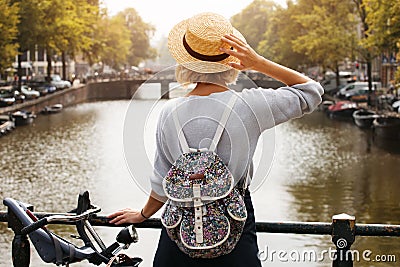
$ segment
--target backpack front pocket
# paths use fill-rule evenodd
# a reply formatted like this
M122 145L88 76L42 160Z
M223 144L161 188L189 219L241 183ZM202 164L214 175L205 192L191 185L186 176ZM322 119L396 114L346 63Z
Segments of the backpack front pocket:
M230 226L229 221L224 214L210 214L206 216L203 216L203 222L201 228L196 229L196 227L193 216L188 217L183 219L181 225L179 233L182 242L184 246L190 249L210 249L218 246L225 242L229 236L230 232ZM200 233L202 236L202 242L200 243L197 242L197 235Z
M172 229L177 227L180 223L182 219L182 209L177 206L176 206L169 203L165 204L167 205L162 214L161 219L162 224L168 229Z

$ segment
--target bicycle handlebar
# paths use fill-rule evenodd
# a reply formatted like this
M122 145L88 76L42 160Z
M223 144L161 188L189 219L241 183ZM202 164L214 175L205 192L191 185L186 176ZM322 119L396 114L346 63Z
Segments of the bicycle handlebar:
M81 214L75 215L55 215L43 218L25 227L21 230L21 234L24 235L28 234L44 226L53 221L59 221L72 222L79 221L85 219L86 219L91 215L95 213L101 212L101 208L97 207L94 207L86 211Z
M21 230L21 234L23 235L26 235L48 224L48 222L47 218L43 218L25 227Z

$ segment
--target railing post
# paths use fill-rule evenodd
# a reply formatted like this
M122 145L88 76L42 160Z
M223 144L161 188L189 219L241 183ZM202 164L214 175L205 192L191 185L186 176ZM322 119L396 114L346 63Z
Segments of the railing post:
M341 214L332 216L332 241L336 247L336 251L333 263L332 264L333 267L353 267L353 255L351 249L350 251L351 246L355 240L355 217L345 214Z
M14 233L14 237L12 243L12 261L14 267L29 267L30 263L30 244L28 239L26 235L21 235L21 230L23 227L21 223L9 207L8 212L8 227L12 229ZM28 206L29 210L33 211L33 206Z
M161 98L164 99L169 99L169 85L170 81L168 80L162 80L161 83Z

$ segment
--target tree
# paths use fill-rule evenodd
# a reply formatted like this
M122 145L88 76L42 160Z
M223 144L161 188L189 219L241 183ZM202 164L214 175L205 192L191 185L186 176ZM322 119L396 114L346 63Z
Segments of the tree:
M368 0L363 3L366 15L365 22L368 26L362 44L367 49L373 51L375 55L379 55L381 53L386 53L390 54L398 52L400 48L399 46L400 42L400 1L382 0ZM400 75L400 70L398 70L398 75Z
M259 43L263 40L263 36L266 31L272 15L276 9L276 5L273 1L263 0L255 0L242 11L231 18L232 25L244 35L249 45L257 50Z
M295 69L301 68L301 66L312 65L312 61L302 53L297 52L293 50L293 40L297 38L304 30L302 25L294 20L293 17L301 14L296 4L288 0L286 8L278 7L271 15L266 32L263 35L263 39L258 46L258 50L263 56L279 63Z
M171 66L175 64L176 64L176 62L174 58L171 55L168 48L168 39L166 36L162 36L158 42L156 46L157 47L158 55L157 62L162 65L167 66Z
M48 62L47 75L51 75L51 64L54 54L61 54L61 60L63 65L62 70L62 75L64 79L67 79L66 74L66 56L72 56L73 58L76 52L81 51L90 46L92 40L89 37L93 28L91 24L95 21L95 17L98 16L98 6L93 5L85 0L49 0L41 2L40 10L42 27L39 32L42 38L40 44L42 46L46 49Z
M88 41L81 49L82 54L86 59L91 66L96 62L100 62L100 56L102 49L104 43L102 39L103 38L101 33L103 29L100 27L104 24L102 20L108 20L107 9L103 8L98 8L98 4L90 3L93 6L97 7L96 11L93 11L93 16L90 17L90 21L87 22L87 26L85 30L84 36Z
M67 1L63 0L64 8L63 14L56 19L54 23L57 34L57 40L55 40L54 46L61 55L63 70L63 78L66 79L66 54L74 57L76 52L81 51L85 48L90 46L92 39L88 37L93 35L92 34L93 27L90 26L95 20L95 19L98 14L97 10L99 6L92 5L86 0L77 0Z
M22 87L21 86L22 74L22 67L21 65L22 59L21 57L23 53L30 49L34 49L35 45L42 39L40 35L40 31L42 27L41 12L41 7L44 0L11 0L11 4L17 4L19 8L18 17L19 15L18 32L16 42L18 45L18 88Z
M125 63L129 52L129 48L131 47L131 43L129 31L125 24L125 19L120 16L115 16L111 18L105 17L99 21L98 28L96 33L97 37L96 49L98 53L98 60L104 64L108 65L116 69L120 69Z
M5 69L9 67L13 61L13 59L17 53L18 45L16 42L18 31L18 27L17 27L19 20L18 15L19 9L17 3L12 4L9 0L0 0L0 34L1 32L0 41L0 73L3 73Z
M299 10L308 11L291 17L303 27L303 31L293 42L293 48L296 52L303 53L314 62L317 62L323 66L333 69L336 73L337 85L339 85L339 62L345 58L350 57L354 49L354 44L356 39L355 28L356 30L355 18L352 12L353 7L349 1L329 0L321 0L315 1L314 5L310 7L309 1L301 0L298 3Z
M125 20L125 24L129 32L130 40L131 44L128 55L126 61L128 65L138 65L142 60L155 58L156 54L156 50L150 46L150 38L153 34L155 30L153 26L143 21L142 19L134 8L128 8L116 15L122 20Z
M400 39L400 4L398 1L386 0L369 0L364 3L365 7L366 17L366 23L368 23L368 28L365 34L369 37L365 40L365 46L378 48L381 51L386 49L393 50L397 50L396 44Z

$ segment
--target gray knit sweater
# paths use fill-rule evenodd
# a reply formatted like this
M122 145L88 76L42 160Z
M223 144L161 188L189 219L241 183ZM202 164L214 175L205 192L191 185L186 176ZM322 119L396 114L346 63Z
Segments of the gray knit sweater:
M324 91L320 84L316 82L309 82L288 87L282 87L276 90L259 88L245 89L238 94L238 98L233 108L222 136L218 144L216 152L227 165L235 178L236 182L246 175L247 170L251 164L257 143L262 132L279 124L311 112L320 104L322 95ZM162 110L158 121L156 133L156 150L154 162L154 171L151 177L151 185L154 192L161 196L165 196L162 186L163 179L174 162L182 152L171 112L177 107L178 117L189 146L193 148L209 148L219 121L227 103L231 96L232 90L203 96L197 96L181 97L167 101Z

